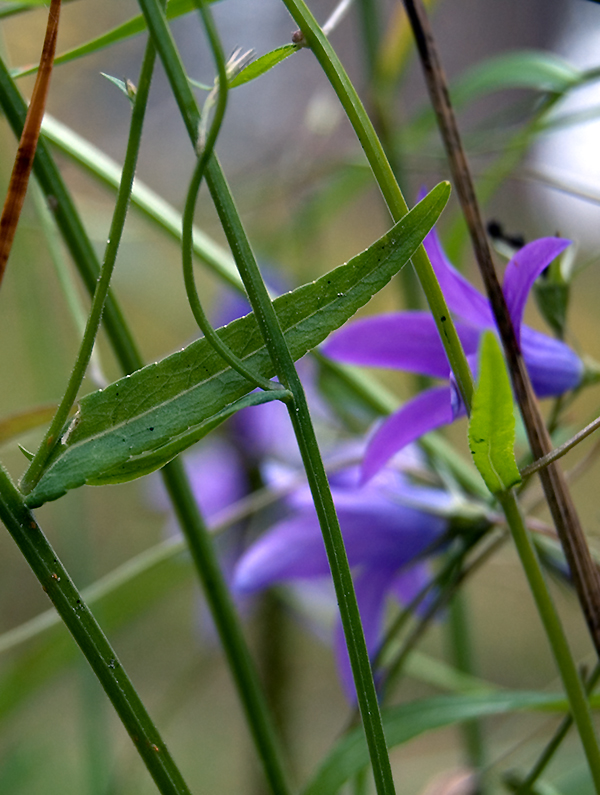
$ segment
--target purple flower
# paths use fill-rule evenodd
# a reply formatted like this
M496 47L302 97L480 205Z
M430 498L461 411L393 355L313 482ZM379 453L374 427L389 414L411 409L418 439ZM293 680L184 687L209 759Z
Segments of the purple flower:
M446 380L447 384L425 390L380 424L370 439L363 463L363 479L370 479L399 450L422 435L465 414L465 409L452 383L450 368L433 318L425 312L402 312L355 321L331 336L321 350L331 358L358 365L395 368ZM536 278L569 244L567 240L549 237L536 240L520 249L507 266L504 277L503 290L534 390L539 397L557 396L578 386L583 374L583 362L566 344L522 324L526 300ZM448 263L436 233L431 231L424 243L449 307L457 319L456 328L470 363L474 366L481 332L495 326L489 302Z
M442 538L447 527L446 516L451 507L452 497L441 490L413 485L403 473L392 467L386 467L367 485L360 487L358 466L352 466L341 470L330 477L333 496L354 578L356 591L368 649L371 656L376 652L381 639L386 602L390 595L404 603L410 602L429 581L428 564L419 558L435 548ZM295 490L286 501L290 513L262 536L238 561L233 578L234 589L240 594L248 594L275 584L312 583L329 577L329 568L319 525L308 487ZM341 626L338 621L335 645L343 686L350 698L354 699L354 688ZM289 473L278 467L270 471L270 480L282 484ZM414 452L406 451L404 458L410 455L414 459Z

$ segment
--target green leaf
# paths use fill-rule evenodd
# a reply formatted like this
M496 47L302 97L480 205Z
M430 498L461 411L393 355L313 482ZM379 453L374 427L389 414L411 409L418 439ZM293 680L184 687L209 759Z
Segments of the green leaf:
M286 44L262 56L248 64L229 84L229 88L235 88L256 78L261 76L301 48L294 44Z
M0 5L0 18L6 17L20 13L33 10L43 6L48 7L48 4L47 0L22 0L19 2L2 2ZM67 2L71 2L74 0L63 0L63 5Z
M77 59L139 34L146 30L145 18L140 14L123 23L104 34L57 56L54 61L55 66ZM167 19L173 19L191 12L196 8L194 0L170 0L166 12ZM12 70L12 77L21 77L37 72L38 66ZM40 4L47 3L47 0L40 0ZM29 0L37 5L37 0ZM217 0L209 0L214 3Z
M516 711L533 710L566 711L567 705L564 699L559 695L525 691L517 692L504 692L441 696L412 702L382 711L384 726L388 748L393 748L429 731L474 719ZM335 795L346 781L361 771L370 761L362 728L357 728L346 735L337 743L320 766L316 774L303 791L301 795Z
M123 92L131 103L133 102L134 94L133 90L129 87L127 82L103 72L99 73Z
M199 441L221 423L241 409L266 403L279 399L276 391L251 393L230 404L199 425L176 437L166 444L156 449L133 456L123 463L87 481L88 485L105 485L125 482L151 473L162 467L181 452Z
M514 457L515 427L512 391L502 352L495 334L487 330L482 336L479 355L479 376L474 394L468 434L469 444L475 464L488 488L493 493L505 491L521 481L520 474Z
M134 459L176 442L177 451L181 450L178 438L210 421L251 390L251 385L223 361L205 339L200 339L181 351L83 398L76 416L66 430L41 480L26 499L32 508L59 497L68 490L99 479L105 472L115 483L117 468L125 465L126 479L134 477ZM289 348L295 361L322 342L326 336L345 322L395 275L410 258L439 216L448 199L450 188L448 183L441 183L388 233L361 254L317 280L278 298L274 303ZM218 332L227 345L255 372L270 379L274 373L273 366L252 313L229 324ZM144 460L139 474L146 474L149 468Z
M542 92L561 93L578 84L584 73L562 58L549 52L538 50L523 50L488 59L471 69L453 85L451 91L453 102L461 105L493 92L501 90L519 88L536 90Z
M523 50L494 57L477 64L450 85L450 95L455 110L461 109L481 98L498 91L513 89L527 89L544 93L561 94L573 89L586 80L586 72L577 69L562 58L549 52L538 50ZM410 139L418 143L422 141L424 135L435 126L435 115L428 105L413 121L410 128Z

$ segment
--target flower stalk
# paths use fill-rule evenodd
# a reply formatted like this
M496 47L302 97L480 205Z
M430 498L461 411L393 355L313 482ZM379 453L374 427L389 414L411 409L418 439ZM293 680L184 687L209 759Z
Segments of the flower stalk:
M552 444L535 397L504 295L495 271L470 171L449 97L446 81L426 10L421 0L403 0L410 19L421 59L432 104L438 120L454 181L472 241L473 247L503 345L516 397L523 419L534 458L539 460L552 452ZM600 574L592 559L577 512L562 471L555 463L550 462L539 472L543 488L566 557L576 590L596 651L600 656Z

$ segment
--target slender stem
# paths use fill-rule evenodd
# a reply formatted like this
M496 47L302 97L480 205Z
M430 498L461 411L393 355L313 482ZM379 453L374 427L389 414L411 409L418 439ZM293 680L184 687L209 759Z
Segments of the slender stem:
M467 614L465 594L459 590L454 595L450 602L448 628L454 667L463 673L474 675L473 653L471 640L470 625ZM472 720L461 724L461 730L463 735L467 758L469 765L478 771L482 771L485 764L485 751L482 727L480 721Z
M521 783L515 795L531 795L533 786L547 766L560 746L573 724L573 716L570 714L563 718L550 741L529 773ZM592 674L585 684L586 694L591 694L595 686L600 679L600 664L597 664Z
M236 208L215 155L209 161L206 175L208 186L259 325L280 380L295 396L288 406L292 423L299 445L323 535L337 596L360 708L378 793L394 793L394 787L381 716L349 566L336 513L302 386L297 374L274 309L258 268ZM192 143L196 143L199 113L165 18L155 0L138 0L158 50Z
M101 683L162 795L191 795L189 790L162 739L110 644L32 514L25 505L21 495L4 469L0 466L0 518L13 538Z
M283 0L302 31L305 39L312 49L337 93L364 149L377 181L395 220L406 211L406 205L372 126L339 60L308 9L302 0ZM466 407L470 409L472 393L472 379L459 341L449 336L455 332L424 249L420 249L413 261L429 303L454 374ZM567 690L577 701L578 718L581 722L582 739L595 776L599 753L589 716L589 710L584 696L581 704L581 686L566 641L561 648L562 657L560 663L564 668L568 683ZM595 615L586 609L586 618L600 625L600 611ZM514 496L506 495L506 505L513 515L515 507L510 501ZM592 586L597 575L595 570L588 573ZM561 634L562 629L554 612L555 622L549 622L552 627L557 624ZM537 579L545 586L539 567ZM549 636L551 644L561 643L553 636ZM575 670L575 682L571 675Z
M398 221L409 209L402 194L375 130L354 88L330 43L303 0L283 0L333 87L357 135L394 221ZM413 256L412 261L424 291L459 390L467 408L471 403L473 388L472 376L448 308L425 249L422 245Z
M257 749L260 755L272 792L276 795L287 795L291 790L271 717L243 633L229 590L222 574L208 530L199 512L196 500L184 472L182 462L175 460L164 473L164 481L182 528L207 599L237 687Z
M217 161L214 157L209 166L209 187L224 230L232 249L251 302L280 379L295 397L288 404L288 409L303 461L324 540L335 589L356 688L358 702L369 748L376 786L379 793L394 793L394 787L381 716L349 565L338 520L303 388L279 325L274 309L259 272L236 209Z
M572 714L579 732L594 783L596 792L600 794L600 751L594 729L588 700L569 647L563 628L544 579L535 548L527 531L523 519L514 490L498 496L508 522L516 547L554 656L569 702Z
M100 272L100 266L93 246L85 230L69 193L51 155L43 135L38 142L33 169L67 247L89 293L93 295ZM131 372L143 366L143 362L113 294L108 293L102 321L120 364L125 372ZM4 62L0 58L0 105L16 137L21 134L27 111L27 105L16 87Z
M88 290L93 293L100 268L91 243L84 229L75 207L44 141L39 142L34 168L39 181L49 202L53 208L58 225ZM143 362L127 326L113 297L109 294L103 318L112 346L124 371L129 373L142 367ZM25 103L13 82L4 63L0 59L0 103L16 135L22 127L26 111ZM171 477L184 491L189 489L185 475L177 462L172 462L162 469L163 478ZM198 509L188 510L190 504L186 501L177 511L184 528L195 527ZM249 717L252 726L260 718L252 713ZM213 593L213 599L219 599L221 591ZM213 577L222 576L219 571L213 571ZM238 637L243 640L242 630L239 626ZM274 772L270 777L276 778L278 773ZM256 730L252 728L253 735Z
M576 446L600 427L600 416L586 426L565 443L554 449L546 455L536 460L521 470L521 476L524 478L547 466L551 463L559 459Z
M35 177L30 183L29 188L48 250L67 306L71 316L78 337L83 337L87 319L87 313L82 299L76 287L71 269L65 257L58 232L50 211L45 201L44 195ZM93 348L88 375L98 388L103 388L109 383L102 371L101 363L97 348Z
M539 459L551 452L552 445L531 384L504 295L495 271L470 171L451 104L445 77L423 0L404 0L418 47L432 104L436 113L457 191L468 227L476 257L503 345L516 397L523 419L534 458ZM550 463L539 472L542 484L595 648L600 657L600 574L594 563L573 501L563 474L556 464Z
M52 0L48 15L48 20L40 64L14 164L0 221L0 283L2 282L24 201L41 127L53 68L61 6L61 0Z
M154 45L150 40L146 48L133 108L125 160L102 267L79 350L69 381L56 413L35 456L20 482L22 493L28 494L39 480L52 453L78 394L89 363L100 324L122 236L140 147L143 125L156 56Z
M222 47L209 10L201 1L200 8L207 33L218 69L218 97L214 116L191 180L186 200L182 225L182 258L184 281L189 304L195 319L208 341L227 363L254 385L265 390L279 389L279 385L251 371L243 362L223 341L215 332L204 311L195 285L193 265L193 223L196 201L207 164L213 152L226 110L228 93L228 79Z

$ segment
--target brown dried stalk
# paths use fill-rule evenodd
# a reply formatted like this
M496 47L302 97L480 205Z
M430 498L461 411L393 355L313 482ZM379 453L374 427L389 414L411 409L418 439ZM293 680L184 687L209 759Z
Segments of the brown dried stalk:
M403 0L414 32L430 96L444 142L455 186L468 227L476 257L503 344L517 401L520 408L534 458L540 459L552 452L552 445L533 391L500 284L495 271L470 172L450 100L445 76L425 8L421 0ZM592 559L583 530L563 474L555 462L540 470L542 486L553 518L596 651L600 657L600 575Z
M52 71L55 53L61 4L61 0L52 0L49 12L45 38L38 73L18 148L0 221L0 285L3 278L23 204L38 142Z

